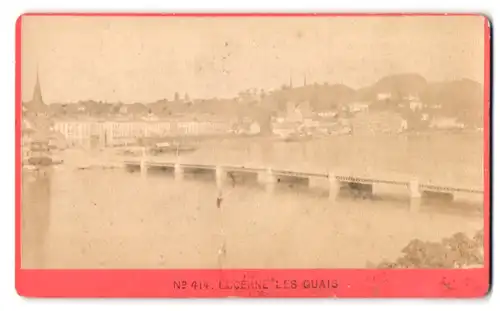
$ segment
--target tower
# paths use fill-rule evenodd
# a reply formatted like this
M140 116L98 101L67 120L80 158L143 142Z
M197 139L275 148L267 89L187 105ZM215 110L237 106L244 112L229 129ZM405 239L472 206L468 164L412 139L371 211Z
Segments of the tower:
M303 82L303 86L306 86L307 84L306 76L304 73Z
M41 90L41 86L40 84L38 68L37 67L36 78L36 82L33 93L32 102L37 105L44 104Z
M30 119L29 120L33 125L37 132L37 135L41 135L38 139L45 140L51 130L53 124L53 120L49 117L48 112L48 106L44 103L42 95L40 79L39 78L38 68L37 67L35 87L34 87L32 100L30 102L26 103L26 107L29 113L28 114Z

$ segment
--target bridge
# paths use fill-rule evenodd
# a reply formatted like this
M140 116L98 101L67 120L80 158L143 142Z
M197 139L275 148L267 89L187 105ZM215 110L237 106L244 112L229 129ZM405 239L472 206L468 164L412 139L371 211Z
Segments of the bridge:
M310 170L274 168L263 167L256 165L210 164L195 163L160 159L151 159L147 157L124 160L125 168L130 171L140 171L144 177L150 169L159 169L173 172L175 180L180 181L184 179L185 174L210 173L220 191L236 175L246 175L254 176L259 184L263 185L268 192L273 192L277 183L285 181L292 181L305 183L311 188L321 188L327 190L330 200L336 200L341 190L346 188L355 193L369 196L373 194L373 186L377 184L406 187L409 196L411 210L419 210L421 197L444 197L452 200L457 193L483 195L483 189L463 186L452 186L421 182L416 178L409 178L405 176L396 176L389 174L380 174L380 176L371 176L360 174L343 173L331 171L325 172Z

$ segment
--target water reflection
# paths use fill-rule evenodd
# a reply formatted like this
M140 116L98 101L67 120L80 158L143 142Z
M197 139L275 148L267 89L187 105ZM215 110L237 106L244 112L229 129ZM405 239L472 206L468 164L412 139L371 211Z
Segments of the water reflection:
M51 183L53 172L52 168L43 168L33 171L29 171L23 170L22 174L21 223L21 248L22 268L45 268L46 246L48 231L50 226L51 204Z

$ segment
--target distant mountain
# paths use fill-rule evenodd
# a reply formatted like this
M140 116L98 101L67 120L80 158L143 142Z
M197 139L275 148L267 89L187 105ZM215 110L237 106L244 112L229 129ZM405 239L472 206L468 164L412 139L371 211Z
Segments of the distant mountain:
M409 95L413 95L417 96L423 93L427 89L428 84L425 78L420 75L408 73L410 74L400 74L383 77L372 85L357 90L357 99L360 101L373 101L377 99L377 94L388 93L392 95L395 100L399 100L403 97Z
M327 84L314 84L300 87L283 89L275 91L266 98L267 105L274 105L275 109L281 110L285 109L287 102L300 102L309 101L311 108L318 111L335 109L339 106L353 102L356 98L356 91L348 86L341 84L335 84L331 85Z
M447 82L430 83L421 96L422 102L428 106L439 106L438 113L444 116L455 117L466 123L472 123L479 126L483 124L484 96L484 90L483 85L475 81L468 79L451 81Z
M387 76L382 78L378 81L372 86L372 90L373 90L379 93L387 92L396 95L403 95L412 94L416 95L420 94L425 90L427 86L427 82L425 78L420 75L416 74L399 74L397 75L393 75Z
M151 113L159 117L167 117L181 114L194 115L212 115L222 117L238 117L253 116L258 119L268 120L271 115L287 110L287 102L308 102L311 109L315 111L337 110L341 106L357 102L369 103L372 110L391 111L401 114L406 114L410 113L408 96L415 96L420 98L425 107L425 112L431 116L440 116L455 117L467 124L481 125L483 121L483 104L484 92L483 87L480 83L468 79L440 82L428 82L422 75L411 73L384 76L371 85L356 90L343 84L313 84L291 88L285 86L280 89L269 92L254 89L241 92L239 96L229 99L168 100L164 99L149 103L135 103L127 106L121 103L106 103L91 100L70 104L53 104L48 106L42 103L40 87L36 88L33 101L23 104L24 108L31 112L40 112L50 110L51 115L77 115L104 116L124 113L129 115L140 116ZM390 94L390 98L382 102L377 99L382 94Z
M383 106L385 110L391 110L401 113L401 110L398 105L407 102L406 97L411 95L419 97L425 107L425 112L432 116L454 117L468 125L479 126L483 125L484 90L482 84L469 79L465 79L441 82L429 82L423 77L417 74L400 74L383 77L375 83L373 85L359 89L356 96L358 101L373 103L377 103L377 95L382 93L391 94L391 98L385 101L386 105L375 105L378 107Z

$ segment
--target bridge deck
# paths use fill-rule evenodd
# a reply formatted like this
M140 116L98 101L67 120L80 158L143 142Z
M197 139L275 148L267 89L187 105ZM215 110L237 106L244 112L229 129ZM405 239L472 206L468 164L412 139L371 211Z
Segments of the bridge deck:
M252 173L257 173L269 171L278 176L285 176L301 178L329 178L328 172L294 170L286 169L277 169L254 166L246 166L227 164L220 165L212 164L187 163L155 159L143 162L148 167L165 167L174 168L177 164L186 169L191 169L214 170L219 167L229 172ZM378 178L371 176L364 176L353 174L337 172L334 177L341 182L367 184L383 184L390 185L409 186L411 181L409 177L393 176L382 178ZM454 192L477 193L483 193L482 189L471 187L444 185L440 185L432 183L419 183L420 191L443 192L449 193ZM130 159L123 162L127 166L141 166L141 159Z

